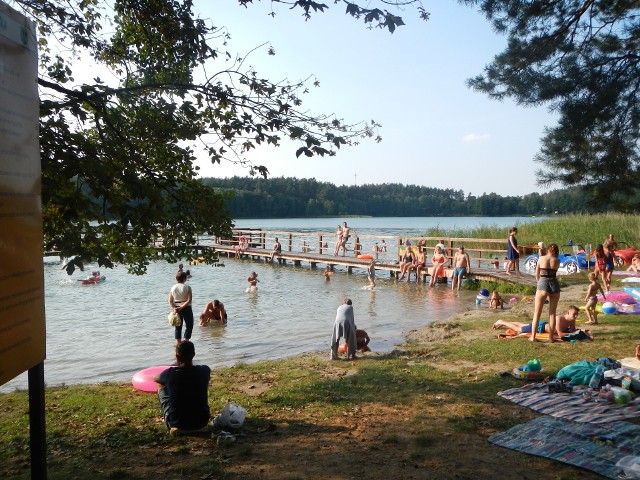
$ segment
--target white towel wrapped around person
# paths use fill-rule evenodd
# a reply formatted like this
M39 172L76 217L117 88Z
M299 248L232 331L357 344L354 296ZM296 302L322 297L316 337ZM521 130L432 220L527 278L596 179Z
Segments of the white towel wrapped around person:
M222 429L227 428L231 428L236 429L241 427L245 420L247 412L244 408L233 402L228 402L223 408L220 414L215 417L212 423L213 428L218 428Z

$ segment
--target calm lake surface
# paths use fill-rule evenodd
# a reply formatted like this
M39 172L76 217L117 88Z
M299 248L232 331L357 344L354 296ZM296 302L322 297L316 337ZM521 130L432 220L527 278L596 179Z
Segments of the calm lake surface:
M195 327L192 339L196 346L196 363L207 364L213 368L297 355L305 352L325 351L329 357L329 343L336 310L346 296L353 300L357 326L369 332L372 351L384 352L403 342L403 332L424 326L475 306L475 292L462 291L456 294L443 284L431 289L421 284L398 282L379 271L375 290L363 289L367 284L365 271L356 270L350 275L339 268L328 283L323 280L322 268L312 269L307 264L297 267L221 257L224 268L205 265L190 266L194 313L196 318L208 302L218 298L224 303L229 315L228 326ZM156 365L171 364L174 360L173 330L167 323L169 290L175 282L176 265L159 262L150 265L146 276L130 276L124 267L101 270L108 280L97 285L83 285L76 281L98 266L88 265L84 274L68 277L57 258L46 258L45 263L45 294L47 325L47 358L45 362L45 381L49 385L126 381L138 370ZM429 227L454 228L472 228L483 225L505 227L505 243L508 227L537 221L541 218L502 217L412 218L352 218L237 220L236 227L285 231L334 232L337 224L346 220L359 235L420 236ZM26 373L0 387L1 392L27 387ZM260 281L258 293L246 293L247 276L255 270Z

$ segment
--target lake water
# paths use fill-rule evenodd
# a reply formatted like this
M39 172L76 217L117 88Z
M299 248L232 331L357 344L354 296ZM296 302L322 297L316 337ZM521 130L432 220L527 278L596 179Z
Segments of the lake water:
M328 283L323 280L322 269L312 269L307 265L296 267L222 257L223 268L204 265L191 266L194 314L198 316L208 301L221 299L230 317L226 326L195 327L192 339L196 346L196 363L207 364L213 368L290 356L313 351L324 351L329 357L329 343L336 310L346 296L353 300L357 326L366 330L371 338L370 347L377 352L389 351L403 341L403 332L424 326L475 306L475 292L454 292L443 284L431 289L421 284L397 282L383 272L378 272L377 285L373 291L364 289L367 284L365 271L357 269L350 275L338 267ZM173 328L168 326L168 293L175 280L176 265L159 262L150 265L146 276L130 276L124 267L101 270L108 280L96 285L81 285L77 274L69 278L56 258L47 258L44 265L47 330L47 358L45 362L45 380L48 385L126 381L137 371L146 367L173 363L174 356ZM505 227L505 242L507 227L538 220L518 217L466 218L355 218L240 220L235 223L238 228L258 228L287 231L333 232L336 225L346 220L359 234L375 235L418 236L434 225L443 228L470 228L482 225ZM27 387L26 373L0 387L1 392ZM246 294L247 276L255 270L260 281L258 293ZM88 265L86 271L97 269L97 265Z

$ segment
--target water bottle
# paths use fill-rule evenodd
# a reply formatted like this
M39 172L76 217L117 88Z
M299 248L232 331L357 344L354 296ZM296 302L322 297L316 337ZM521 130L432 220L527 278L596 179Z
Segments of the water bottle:
M598 365L594 373L591 378L589 383L589 387L595 390L599 389L599 388L604 376L605 367L602 365Z

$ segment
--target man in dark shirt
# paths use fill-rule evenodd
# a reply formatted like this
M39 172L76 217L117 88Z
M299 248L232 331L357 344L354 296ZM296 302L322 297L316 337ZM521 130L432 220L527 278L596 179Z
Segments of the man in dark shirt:
M210 368L205 365L193 365L192 361L195 354L195 349L193 343L189 341L184 341L176 345L176 354L177 366L168 368L154 377L154 381L160 384L158 393L165 423L172 433L179 431L199 430L207 427L210 415L208 400L208 385L210 377Z

